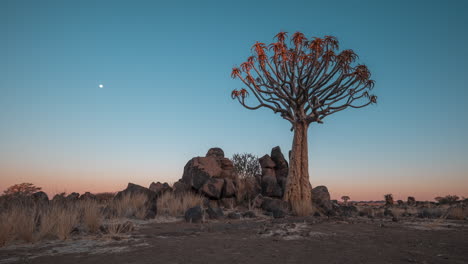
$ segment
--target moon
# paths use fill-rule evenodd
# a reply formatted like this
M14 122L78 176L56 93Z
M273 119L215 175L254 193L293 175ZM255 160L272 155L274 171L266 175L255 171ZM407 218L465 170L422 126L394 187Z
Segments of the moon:
M103 88L105 87L101 84L99 84L99 88Z

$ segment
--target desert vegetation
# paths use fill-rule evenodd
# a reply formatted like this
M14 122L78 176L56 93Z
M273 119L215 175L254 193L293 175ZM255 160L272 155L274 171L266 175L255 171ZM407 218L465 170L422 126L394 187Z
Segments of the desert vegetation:
M143 193L126 193L117 199L115 193L92 194L88 193L78 196L74 193L67 195L63 193L57 195L49 201L46 194L42 192L36 192L42 189L31 184L20 184L8 189L0 199L0 247L13 243L34 243L44 240L68 240L72 235L97 236L114 236L131 231L134 227L133 220L146 220L148 196ZM203 201L201 196L190 192L178 193L167 192L160 196L157 201L160 216L182 217L188 208L198 205L202 205ZM26 190L17 186L28 187Z

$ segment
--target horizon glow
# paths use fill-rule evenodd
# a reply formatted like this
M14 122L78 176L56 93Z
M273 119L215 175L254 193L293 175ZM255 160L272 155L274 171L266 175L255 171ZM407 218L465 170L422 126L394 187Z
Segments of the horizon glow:
M254 41L272 43L275 33L301 31L308 37L328 35L337 36L341 49L353 49L359 56L358 62L367 64L376 82L375 91L379 98L377 106L343 111L326 118L323 125L313 124L309 130L309 156L310 180L313 186L326 185L335 200L346 194L353 200L382 200L385 193L393 193L395 200L413 196L418 200L431 200L435 197L450 194L468 197L468 118L467 60L468 33L463 27L468 24L468 3L428 1L359 2L339 1L333 3L293 1L286 6L279 1L221 3L217 1L187 2L140 1L136 5L125 1L85 1L73 2L51 1L8 1L0 1L0 31L4 41L0 42L0 118L0 192L15 183L32 182L50 194L64 192L96 192L119 191L131 182L148 187L151 182L174 182L181 178L184 166L192 157L205 155L210 147L221 147L229 158L235 153L249 152L259 157L269 153L272 147L279 145L286 157L292 143L290 124L268 110L249 111L230 98L231 91L242 87L241 82L230 78L231 68L247 59Z

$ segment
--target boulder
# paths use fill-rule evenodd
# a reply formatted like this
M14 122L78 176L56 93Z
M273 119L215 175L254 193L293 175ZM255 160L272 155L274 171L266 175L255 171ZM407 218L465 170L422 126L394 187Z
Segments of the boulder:
M81 195L79 199L82 200L97 200L97 199L96 195L93 194L89 192L85 192L85 193Z
M33 193L31 196L34 202L41 204L47 204L49 201L48 197L46 193L42 191L38 191L40 192Z
M280 187L280 189L281 187L283 194L286 188L287 178L285 177L277 177L277 182Z
M283 169L288 168L288 163L284 157L284 156L279 146L275 146L271 151L271 158L275 164L277 169Z
M131 183L128 183L128 185L126 189L122 191L118 192L114 198L114 200L120 200L124 198L122 197L128 196L132 197L133 196L143 194L147 199L145 203L146 210L145 215L146 219L155 217L157 213L157 194L149 189L142 186Z
M210 149L209 149L206 155L206 157L207 157L224 158L225 156L224 157L224 152L221 148L217 147L215 147Z
M178 194L180 193L184 193L191 190L191 187L180 180L176 182L175 182L173 186L173 189L174 193Z
M234 167L232 161L224 157L224 152L219 148L213 148L208 151L205 157L196 157L191 159L185 166L183 175L181 181L189 186L194 190L198 191L209 178L220 178L231 179L235 181L237 180L237 176L234 171Z
M263 176L261 186L262 190L262 194L265 196L272 197L276 197L281 198L283 194L281 187L277 184L277 180L276 177L270 176Z
M218 219L223 217L224 215L223 210L221 208L217 207L208 207L205 211L210 219Z
M223 179L219 178L209 178L203 185L200 189L201 193L211 199L215 199L217 200L221 198L222 193L225 181Z
M269 176L276 177L276 171L274 169L270 168L262 168L262 174L263 178L265 176Z
M236 219L236 220L241 218L241 214L237 212L232 212L230 213L226 216L230 219Z
M261 166L261 168L269 168L273 169L277 166L276 165L269 155L264 155L263 157L259 158L259 162Z
M67 202L68 201L77 201L79 198L80 194L75 192L74 192L70 194L66 197Z
M227 198L235 197L236 195L237 189L235 184L233 180L229 179L224 179L224 186L222 194L222 197Z
M221 177L222 170L218 164L215 158L211 157L197 157L192 159L184 166L184 172L181 181L186 184L195 190L199 190L203 185L206 181L212 177Z
M312 189L312 203L318 208L322 210L326 214L327 214L332 211L332 203L330 199L330 195L326 186L318 186Z
M255 213L256 212L250 211L246 211L248 212L244 212L242 215L243 218L255 218L257 217Z
M286 178L288 176L289 172L289 168L284 168L280 169L276 169L275 171L275 174L277 178L283 177Z
M149 189L153 191L159 196L165 193L166 192L171 192L172 190L172 189L167 182L163 183L162 183L158 181L157 183L152 182L149 187Z
M281 210L285 211L285 212L289 210L289 206L288 202L284 201L280 199L276 199L267 197L263 197L262 199L261 208L266 211L268 212L272 212L277 210Z
M190 209L186 210L184 217L187 222L194 223L200 223L203 219L203 215L202 208L199 206L195 206L197 207L188 208Z
M54 195L53 199L52 197L52 202L57 203L62 203L66 201L65 193L63 193L59 194Z

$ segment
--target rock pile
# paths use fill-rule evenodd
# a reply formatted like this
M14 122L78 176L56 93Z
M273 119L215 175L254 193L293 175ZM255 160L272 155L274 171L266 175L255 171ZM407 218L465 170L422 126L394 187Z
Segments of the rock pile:
M288 174L288 163L284 157L279 146L276 146L271 151L271 155L265 155L258 160L261 166L262 172L260 183L263 196L278 198L282 198L286 187L286 183Z
M212 200L221 200L236 197L237 191L237 186L238 178L234 171L234 167L232 161L224 157L224 151L220 148L211 148L204 157L193 157L185 166L182 178L174 184L174 191L178 192L191 190L202 194Z

